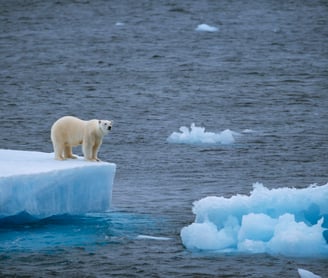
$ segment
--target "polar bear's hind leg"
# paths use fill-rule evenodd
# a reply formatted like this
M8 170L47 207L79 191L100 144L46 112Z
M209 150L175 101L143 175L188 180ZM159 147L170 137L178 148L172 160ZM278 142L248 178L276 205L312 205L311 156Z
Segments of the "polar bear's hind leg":
M66 145L64 149L64 157L66 158L77 159L77 156L74 156L72 152L72 147L68 145Z
M53 144L55 157L56 160L63 160L65 159L63 155L64 150L64 146L61 145L54 142Z

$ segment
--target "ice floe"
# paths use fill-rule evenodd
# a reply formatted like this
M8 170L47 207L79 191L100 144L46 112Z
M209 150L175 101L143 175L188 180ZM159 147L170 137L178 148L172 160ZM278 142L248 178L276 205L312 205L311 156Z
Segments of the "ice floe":
M42 218L60 214L81 214L89 212L100 212L108 210L111 204L112 190L116 167L115 163L99 162L90 162L86 161L82 158L71 160L60 161L54 160L54 155L50 153L34 152L30 151L0 150L0 217L5 217L24 212L29 214L34 217Z

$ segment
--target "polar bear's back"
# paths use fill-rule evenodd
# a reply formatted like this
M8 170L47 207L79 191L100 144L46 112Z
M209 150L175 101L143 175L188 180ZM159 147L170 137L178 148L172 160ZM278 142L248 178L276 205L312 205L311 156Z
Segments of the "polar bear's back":
M64 116L56 121L53 125L51 129L51 137L52 141L58 141L56 140L64 141L63 144L78 145L82 143L82 141L84 132L87 121L82 120L78 118L71 116Z

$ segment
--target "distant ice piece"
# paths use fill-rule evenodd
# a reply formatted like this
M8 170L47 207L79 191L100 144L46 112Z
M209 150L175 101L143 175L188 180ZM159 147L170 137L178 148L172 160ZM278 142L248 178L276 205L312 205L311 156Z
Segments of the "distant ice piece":
M115 175L116 165L112 163L102 162L87 162L81 158L72 160L58 161L54 159L54 154L28 151L4 150L0 150L0 218L11 216L24 212L38 218L42 218L54 215L65 214L83 214L89 212L102 212L109 209L111 202L113 181Z
M195 30L197 31L204 32L216 32L220 29L218 27L212 26L205 24L201 24L197 26Z
M155 240L159 240L164 241L171 240L171 238L165 237L152 236L146 235L139 235L138 234L137 239L146 239Z
M299 276L302 278L321 278L321 276L315 274L307 270L299 268L298 271Z
M193 212L196 216L195 223L181 229L181 236L183 244L190 250L208 250L219 252L264 253L297 257L328 257L328 184L321 186L311 186L302 189L286 188L269 189L256 182L250 195L235 195L229 198L209 196L194 203Z
M173 132L167 139L168 143L188 144L201 145L206 144L204 145L227 144L231 144L235 142L235 137L239 135L239 133L227 129L219 133L206 132L204 127L197 127L193 122L190 129L184 126L180 127L180 132Z

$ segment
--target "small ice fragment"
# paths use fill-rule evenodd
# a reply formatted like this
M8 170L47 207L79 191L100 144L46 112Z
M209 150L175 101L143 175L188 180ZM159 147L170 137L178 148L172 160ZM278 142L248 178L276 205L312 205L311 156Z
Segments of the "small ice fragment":
M208 25L206 24L200 24L200 26L199 24L195 30L197 31L206 32L217 32L219 29L217 27Z
M159 240L165 241L167 240L171 240L171 238L165 237L158 237L146 235L139 235L138 234L137 239L144 239Z
M183 126L179 128L180 132L174 132L166 139L170 143L187 144L206 145L221 144L225 145L235 143L235 136L241 135L238 133L227 129L219 133L210 132L206 132L204 127L199 127L192 123L190 128Z

